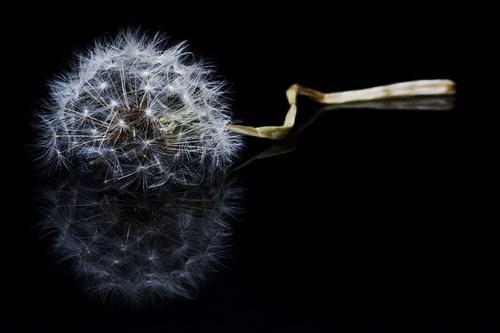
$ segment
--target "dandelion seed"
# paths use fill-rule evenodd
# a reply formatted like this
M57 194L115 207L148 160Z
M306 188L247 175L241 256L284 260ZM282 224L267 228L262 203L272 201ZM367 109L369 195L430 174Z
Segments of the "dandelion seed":
M39 160L44 168L52 170L71 165L72 171L86 171L95 169L106 177L106 182L118 182L123 188L132 184L148 189L170 181L177 182L183 185L199 184L205 180L225 173L237 154L241 145L240 135L231 131L227 126L230 121L230 112L224 96L224 83L214 79L210 70L200 62L194 61L185 43L167 46L164 37L149 37L138 32L125 31L119 34L114 40L96 43L92 49L81 55L74 70L51 82L51 96L46 105L44 114L39 117L38 125L41 134L37 144L41 149ZM219 142L221 131L225 133L223 142ZM175 173L179 177L170 177Z
M193 298L203 283L224 261L231 234L230 221L233 215L238 213L241 193L234 183L229 181L194 187L170 186L157 191L129 191L97 188L84 177L74 177L48 187L42 192L45 199L44 216L40 226L52 239L54 254L60 261L69 261L76 276L83 281L85 290L101 299L122 301L139 305L155 302L160 299Z

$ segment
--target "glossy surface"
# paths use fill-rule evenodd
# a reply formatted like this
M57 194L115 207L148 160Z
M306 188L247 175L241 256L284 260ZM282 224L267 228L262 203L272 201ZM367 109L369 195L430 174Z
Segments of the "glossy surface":
M80 15L32 14L10 7L1 28L3 35L2 100L3 108L1 125L3 188L0 253L3 263L0 331L147 332L213 332L321 332L454 331L495 332L500 301L500 239L499 232L500 160L499 156L500 114L497 100L500 69L498 17L492 9L453 2L443 5L420 3L409 9L406 4L365 8L360 4L340 5L334 13L308 2L288 9L270 3L239 9L237 3L223 9L213 5L169 5L163 10L144 4L136 7L82 8ZM187 39L198 54L213 61L222 77L232 83L232 104L236 118L253 125L280 124L287 110L286 89L295 82L324 91L343 91L408 80L448 78L457 82L455 107L448 111L349 109L327 111L285 146L289 153L256 161L235 172L244 193L241 203L245 211L233 223L233 243L226 266L208 280L194 300L171 301L150 309L106 304L85 295L67 265L55 265L56 259L50 252L50 239L39 239L40 203L35 190L45 179L34 172L28 145L34 140L29 117L48 90L45 84L50 76L65 69L73 50L83 49L99 34L132 24L168 33L177 41ZM275 143L248 138L241 163ZM299 99L299 127L319 106L306 99Z

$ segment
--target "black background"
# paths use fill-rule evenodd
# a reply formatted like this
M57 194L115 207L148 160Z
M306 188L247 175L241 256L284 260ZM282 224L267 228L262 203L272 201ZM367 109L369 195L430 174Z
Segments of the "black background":
M230 4L137 1L109 4L73 3L34 9L29 4L4 5L1 27L2 61L0 80L2 97L1 140L2 191L0 324L0 332L48 331L103 332L213 332L384 332L391 331L414 332L498 331L500 269L499 212L500 172L498 148L500 121L498 98L500 59L499 10L470 1L401 1L397 4L379 1L368 4L353 1L305 2L283 6L270 2L234 2ZM47 240L40 240L34 227L39 219L34 189L43 178L35 173L28 146L35 136L29 121L48 91L46 84L52 75L67 70L73 54L88 47L94 39L129 26L168 33L174 41L188 40L198 55L217 65L218 73L231 84L234 117L250 125L280 124L287 109L285 90L294 82L326 91L337 91L417 79L448 78L457 81L456 107L450 111L338 110L325 113L297 138L297 149L289 154L256 162L240 171L238 177L245 190L241 220L235 222L232 259L220 273L209 280L194 301L174 301L154 308L138 309L103 304L83 294L65 266L55 266ZM270 142L248 139L241 161L270 146ZM299 123L318 107L303 98L299 102Z

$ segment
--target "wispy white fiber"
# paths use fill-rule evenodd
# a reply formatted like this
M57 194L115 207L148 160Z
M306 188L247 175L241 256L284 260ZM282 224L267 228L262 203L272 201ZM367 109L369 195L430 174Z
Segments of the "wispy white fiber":
M240 192L231 182L223 182L209 186L181 187L168 186L159 191L115 191L81 183L74 177L49 187L43 191L45 200L42 228L51 238L55 255L63 262L70 262L77 277L84 281L86 292L108 301L123 301L130 304L142 305L153 303L162 299L190 298L195 296L204 280L221 265L225 256L231 233L229 220L239 210L238 203Z
M198 60L187 49L186 43L168 45L165 38L159 35L151 37L136 31L124 31L112 40L97 42L94 47L79 56L71 72L61 75L50 84L51 94L36 122L41 134L36 144L41 152L38 159L39 165L48 171L66 168L76 173L91 170L98 171L104 174L107 182L118 182L123 188L133 183L147 189L157 187L169 182L186 185L199 184L205 179L226 171L242 145L240 135L230 132L226 126L230 121L230 114L225 96L224 83L214 79L212 69Z

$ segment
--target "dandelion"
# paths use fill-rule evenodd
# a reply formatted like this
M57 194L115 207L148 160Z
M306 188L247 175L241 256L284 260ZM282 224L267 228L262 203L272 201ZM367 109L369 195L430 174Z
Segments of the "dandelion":
M197 184L227 170L242 145L240 136L228 129L230 114L225 96L224 83L215 79L211 68L196 60L188 50L185 43L165 47L165 39L158 35L150 38L137 32L126 31L120 34L114 40L96 43L93 49L80 56L72 72L64 74L50 84L51 95L45 106L46 111L38 116L37 126L41 135L36 144L41 151L39 162L43 168L51 170L65 168L78 172L97 170L105 175L106 182L119 182L123 188L133 183L147 189L157 187L169 182L187 185Z
M168 183L196 185L226 173L242 147L242 135L282 140L294 125L297 111L296 102L297 95L304 95L318 102L328 104L340 104L381 99L434 95L454 94L454 83L449 80L429 80L411 81L359 90L333 93L324 93L295 84L288 89L287 96L290 106L282 125L255 127L231 123L231 116L225 96L224 83L215 79L212 69L194 58L184 42L166 47L165 39L158 35L151 37L128 31L121 33L113 40L96 43L93 49L79 56L74 70L51 82L51 95L45 106L46 111L38 116L37 126L41 134L36 144L41 152L38 159L40 166L50 171L65 168L77 173L92 170L104 175L106 183L117 183L124 188L134 183L148 190Z
M230 218L239 212L239 190L231 181L223 181L209 186L181 187L168 186L154 192L112 190L108 187L98 187L84 179L73 177L61 183L56 183L44 189L43 196L45 200L41 227L51 238L54 255L58 257L60 262L68 262L88 293L103 300L124 302L129 304L142 305L153 303L162 299L193 298L206 278L217 271L226 257L227 249L231 237Z

